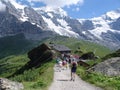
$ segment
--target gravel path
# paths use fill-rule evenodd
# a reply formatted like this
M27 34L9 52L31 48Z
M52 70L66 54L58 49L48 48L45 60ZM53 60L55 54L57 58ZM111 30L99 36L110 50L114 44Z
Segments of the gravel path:
M76 74L76 76L75 79L76 77L75 81L70 81L70 69L69 68L64 70L59 71L57 66L55 64L54 71L55 71L54 74L54 80L49 89L50 90L103 90L98 87L96 87L88 83L87 83L79 78Z

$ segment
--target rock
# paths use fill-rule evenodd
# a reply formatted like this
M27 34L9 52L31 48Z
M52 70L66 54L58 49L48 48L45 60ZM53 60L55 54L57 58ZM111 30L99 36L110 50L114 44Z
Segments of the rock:
M21 83L16 82L9 80L5 78L0 78L0 90L23 90L24 88L23 84Z
M120 76L120 57L115 57L117 58L113 58L106 60L105 61L98 64L93 67L92 68L93 71L101 73L105 75L112 76Z
M47 44L44 43L39 46L35 48L28 52L28 58L30 58L30 62L29 60L28 65L29 68L33 68L34 66L34 68L37 67L38 67L47 62L53 60L54 56L54 54L52 50L51 49Z
M95 56L93 52L89 52L84 54L79 58L84 60L89 59L95 59Z
M12 75L9 77L12 77L16 75L24 73L25 70L28 70L33 68L37 68L48 62L53 60L55 56L55 52L52 50L51 49L48 45L47 47L47 44L44 43L42 44L37 47L32 49L32 50L28 52L28 57L30 60L30 61L26 63L23 67L18 70Z

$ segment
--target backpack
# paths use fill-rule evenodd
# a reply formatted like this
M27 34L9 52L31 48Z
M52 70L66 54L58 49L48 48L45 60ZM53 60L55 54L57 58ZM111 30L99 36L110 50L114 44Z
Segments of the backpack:
M77 66L76 62L73 62L72 65L72 67L77 67Z

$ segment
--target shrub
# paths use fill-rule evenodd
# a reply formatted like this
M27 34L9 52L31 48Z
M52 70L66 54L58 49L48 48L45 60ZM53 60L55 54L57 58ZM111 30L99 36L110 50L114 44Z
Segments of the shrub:
M39 81L35 83L30 87L34 88L45 87L48 85L43 81Z

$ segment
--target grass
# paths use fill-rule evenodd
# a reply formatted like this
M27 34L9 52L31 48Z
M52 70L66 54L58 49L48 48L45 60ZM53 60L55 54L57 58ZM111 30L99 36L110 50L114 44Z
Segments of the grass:
M24 73L10 78L8 78L14 81L22 82L24 86L24 90L47 90L48 86L50 86L51 83L53 79L53 73L54 59L52 62L48 62L44 64L40 67L35 69L36 68L34 68L24 71ZM0 60L0 77L7 77L11 75L23 66L30 60L28 59L26 54L22 55L14 55L6 57Z
M24 90L48 90L48 88L50 85L53 79L53 68L54 64L52 61L51 63L47 63L45 64L41 67L36 70L37 69L32 70L31 74L30 72L29 74L29 71L28 71L21 76L23 80L22 82L25 87L24 86ZM25 79L27 78L31 78L32 77L35 79ZM19 77L14 78L17 79L19 79ZM36 73L37 73L37 75L33 74ZM26 78L23 77L27 76L26 77Z
M17 55L11 55L13 56L9 56L2 59L0 59L0 77L7 77L11 75L18 70L26 63L30 60L27 58L27 55L21 55L15 56Z
M24 40L24 37L22 42L21 38L20 41L18 36L18 39L13 42L15 43L10 43L11 40L8 41L8 37L7 39L3 39L2 41L4 41L4 45L0 45L1 49L2 50L5 52L1 52L0 55L0 77L7 77L11 75L18 70L28 62L29 60L26 53L27 53L28 50L34 46L29 46L30 44L31 42ZM52 62L48 62L44 64L40 67L38 68L34 68L24 71L24 73L13 77L9 79L16 81L22 82L24 85L25 90L48 90L48 87L51 83L53 79L53 71L54 61ZM95 52L95 55L98 56L102 57L110 53L110 50L107 48L103 46L99 45L98 44L86 41L78 40L74 38L62 37L56 37L51 39L47 39L44 41L41 42L48 42L46 43L52 42L58 44L62 44L69 47L71 49L73 54L76 50L80 49L83 53L90 52L90 51ZM106 84L101 83L102 80L100 80L97 78L104 78L104 76L96 74L92 74L92 73L88 75L85 71L86 71L86 69L79 67L77 73L85 80L95 84L104 88L108 88L105 90L110 90L111 87L108 87L111 85L112 87L112 84L116 84L117 85L115 85L113 90L119 90L114 88L119 88L117 79L115 78L111 79L114 80L114 83L110 82L112 83L107 82L107 78L109 81L109 77L104 79L106 79ZM96 62L93 61L91 62L87 62L91 65L92 65ZM19 43L24 43L20 48L19 48L18 44L22 45ZM15 39L15 37L12 37L12 39ZM8 43L9 43L10 47L8 47ZM28 46L30 47L28 48L24 46ZM99 60L97 60L97 63L99 63ZM1 48L4 47L4 50ZM99 80L97 81L96 81L97 79ZM106 85L106 87L103 86ZM23 42L27 42L25 43ZM16 50L17 48L17 52ZM79 54L78 52L77 54ZM94 79L95 77L96 79ZM6 43L5 41L6 40ZM25 53L22 53L23 52ZM6 58L3 58L4 57ZM119 78L118 79L119 81Z
M118 50L109 54L102 58L104 60L115 57L120 57L120 49L118 49Z
M91 52L95 52L95 55L101 57L102 57L110 53L111 52L110 49L106 48L108 47L102 46L100 45L92 42L80 40L75 39L75 38L61 37L60 36L55 38L49 39L46 40L47 43L51 42L57 44L62 44L70 48L71 50L72 48L72 52L73 54L76 50L80 49L80 51L82 51L84 53Z

